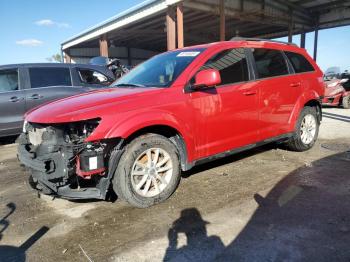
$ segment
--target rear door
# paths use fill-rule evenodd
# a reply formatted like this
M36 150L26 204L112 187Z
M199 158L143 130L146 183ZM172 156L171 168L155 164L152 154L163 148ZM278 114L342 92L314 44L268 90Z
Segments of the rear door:
M23 120L23 115L25 111L25 107L24 92L20 87L20 68L10 68L8 69L1 69L0 72L0 136L12 135L19 134L22 126Z
M293 109L301 91L301 81L298 75L292 74L291 70L285 56L282 51L278 50L261 48L253 48L255 49L250 49L255 62L255 70L257 79L256 83L260 92L259 96L260 140L262 140L284 134L290 131L290 126L288 123Z
M72 87L72 81L71 72L69 67L29 67L27 72L30 80L30 85L26 92L26 110L29 110L41 104L59 99L81 93L85 91L82 87Z

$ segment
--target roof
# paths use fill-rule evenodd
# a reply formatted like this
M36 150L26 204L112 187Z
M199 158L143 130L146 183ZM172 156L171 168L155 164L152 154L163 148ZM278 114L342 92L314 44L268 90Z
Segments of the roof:
M226 26L226 33L228 38L237 35L247 37L274 38L288 36L288 28L292 22L294 34L314 31L317 25L320 29L331 28L350 24L350 0L270 0L266 1L254 0L233 0L225 2ZM101 35L108 34L108 40L116 46L126 46L161 51L166 50L165 16L167 7L182 2L182 0L148 0L76 35L62 43L62 49L77 48L95 48L99 46L98 40ZM184 33L186 46L217 41L219 37L219 21L218 0L183 0L184 9Z
M62 44L63 49L67 48L83 41L88 40L114 29L121 27L126 24L136 21L145 17L153 15L161 11L166 10L168 6L175 4L183 0L147 0L108 19L92 27L87 29L76 35L64 41Z
M105 74L111 77L114 77L113 73L106 67L104 66L88 64L83 64L63 63L24 63L20 64L14 64L0 65L0 69L7 69L25 67L34 67L55 68L78 68L76 67L83 69L91 69L96 70Z
M94 68L99 69L104 68L103 66L87 64L80 64L62 63L22 63L20 64L14 64L0 65L0 69L6 68L23 67L53 67L58 68L56 67L69 68L77 67L90 68Z

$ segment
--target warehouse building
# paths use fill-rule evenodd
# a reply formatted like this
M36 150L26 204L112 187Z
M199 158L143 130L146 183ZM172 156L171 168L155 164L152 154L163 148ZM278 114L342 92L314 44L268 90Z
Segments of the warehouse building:
M135 65L160 52L192 45L230 39L234 36L264 38L268 39L288 36L288 41L292 43L294 34L301 34L300 46L305 48L305 34L309 32L315 32L314 45L314 59L317 59L318 30L350 25L350 1L328 0L148 0L74 36L62 43L61 47L65 62L73 62L86 63L92 57L101 55L112 58L120 58L124 64Z

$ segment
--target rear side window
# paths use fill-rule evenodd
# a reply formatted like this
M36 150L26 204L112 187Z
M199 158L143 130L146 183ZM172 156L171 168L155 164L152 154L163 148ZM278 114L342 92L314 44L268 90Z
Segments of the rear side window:
M246 57L245 52L243 48L237 48L235 49L231 49L222 51L215 55L206 62L201 68L201 70L208 69L215 69L219 71L221 76L221 85L230 84L239 82L248 81L249 77Z
M30 80L31 84L31 88L47 87L54 86L72 86L71 77L69 68L55 68L51 67L53 68L29 68Z
M308 60L303 56L303 55L292 52L286 52L285 50L285 53L292 65L296 73L301 73L306 72L315 71L315 70Z
M19 83L18 80L18 72L15 68L15 70L10 69L12 70L1 70L0 73L0 93L3 92L13 91L18 90Z
M258 77L259 78L265 78L278 76L285 75L289 74L287 65L283 55L281 51L277 50L258 48L260 49L252 49L252 52L255 60Z
M112 82L113 80L108 77L100 72L88 69L78 69L81 81L84 83L89 84L107 84Z

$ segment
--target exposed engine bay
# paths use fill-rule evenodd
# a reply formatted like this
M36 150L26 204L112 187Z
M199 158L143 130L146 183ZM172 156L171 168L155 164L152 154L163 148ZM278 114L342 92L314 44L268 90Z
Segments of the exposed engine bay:
M113 141L85 142L85 140L94 130L98 126L100 119L93 119L91 120L61 124L47 125L25 122L22 134L19 139L19 144L18 156L20 160L28 169L31 174L31 185L45 194L53 194L68 198L100 198L105 199L113 171L109 160L119 155L118 145L122 141L117 139Z

